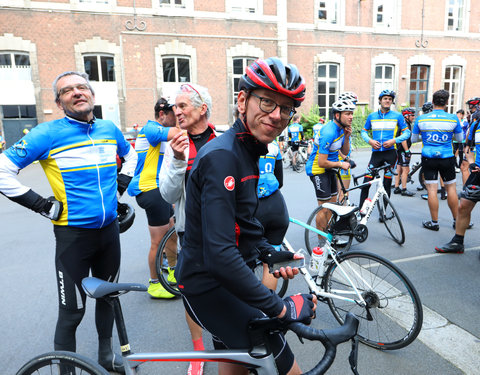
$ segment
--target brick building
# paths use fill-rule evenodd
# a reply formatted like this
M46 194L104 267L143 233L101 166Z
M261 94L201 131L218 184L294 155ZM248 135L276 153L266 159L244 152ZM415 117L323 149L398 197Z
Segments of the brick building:
M375 107L380 89L391 88L398 92L397 104L421 106L437 89L445 88L451 92L450 112L461 108L467 98L480 94L475 86L480 67L480 7L473 7L472 0L164 0L0 0L0 127L10 145L20 137L22 129L61 116L54 102L51 84L57 74L66 70L79 70L89 72L96 95L96 115L113 121L124 130L136 123L142 124L153 117L153 104L160 95L171 95L180 82L194 82L208 87L213 99L212 122L217 125L231 125L237 79L242 73L246 64L259 57L278 56L296 64L307 81L307 98L301 110L307 112L312 105L318 104L323 114L339 92L356 91L362 104Z

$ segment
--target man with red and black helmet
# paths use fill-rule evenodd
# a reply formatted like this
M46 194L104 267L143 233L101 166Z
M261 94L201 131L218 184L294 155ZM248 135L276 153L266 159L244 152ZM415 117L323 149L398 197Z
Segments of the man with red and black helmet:
M246 71L239 81L238 108L239 116L233 126L221 136L206 144L198 153L190 173L187 189L185 233L183 246L175 273L185 306L191 315L214 336L214 348L244 349L250 347L247 329L249 322L253 319L266 316L277 317L286 321L302 321L309 324L316 306L316 296L303 294L283 299L260 283L250 267L257 258L267 263L301 257L288 252L277 251L264 239L262 226L255 217L258 201L257 192L259 156L267 153L267 147L286 127L305 97L305 84L295 65L283 63L278 57L264 60L256 60ZM282 334L272 334L268 339L280 374L296 374L300 372L293 355ZM245 374L245 368L238 365L223 363L218 366L221 374ZM290 267L282 268L273 274L278 277L292 278L299 271Z
M403 196L412 196L416 194L406 189L407 180L409 171L409 166L411 158L411 153L410 149L411 145L411 141L410 136L408 139L402 142L397 145L397 174L395 180L395 185L394 194L400 194ZM415 118L415 108L411 107L408 107L402 110L402 114L404 118L408 128L411 132L412 128L412 124ZM397 130L396 137L400 136L400 132L398 128ZM402 186L400 189L400 182Z

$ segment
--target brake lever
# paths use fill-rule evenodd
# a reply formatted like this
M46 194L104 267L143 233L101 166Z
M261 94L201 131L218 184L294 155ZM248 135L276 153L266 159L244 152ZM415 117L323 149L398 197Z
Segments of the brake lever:
M358 338L359 337L355 336L351 339L352 343L352 348L349 357L349 361L351 369L353 374L358 375L359 375L358 370L357 372L358 352Z

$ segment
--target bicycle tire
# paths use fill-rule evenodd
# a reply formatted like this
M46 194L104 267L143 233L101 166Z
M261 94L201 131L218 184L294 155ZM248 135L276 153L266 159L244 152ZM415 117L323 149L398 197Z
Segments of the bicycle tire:
M288 149L282 156L282 164L284 169L289 168L291 164L291 154Z
M306 228L305 229L304 237L306 248L310 255L312 254L312 249L317 246L321 246L324 244L325 240L320 236L316 233ZM349 250L353 241L354 236L352 232L343 235L335 235L333 239L331 244L335 249L345 251ZM315 208L308 218L307 223L308 225L316 228L316 217L320 210L323 209L323 205L319 205L319 206ZM333 215L327 224L325 232L331 231L331 227L334 223Z
M423 171L424 173L423 167L421 167L419 171L418 179L419 181L420 186L421 186L424 188L422 189L426 189L425 181Z
M377 202L377 207L379 211L381 219L390 235L397 244L402 245L405 241L405 233L403 225L397 211L387 196L383 196L383 200L385 205L383 208L381 205L382 196Z
M418 293L411 282L404 273L388 260L375 254L361 251L354 251L340 254L337 259L343 270L353 283L348 282L344 275L335 262L331 263L325 273L323 286L325 291L351 298L355 295L352 284L356 287L368 304L370 313L373 319L369 320L367 316L367 309L357 303L334 298L327 298L327 302L331 311L338 322L343 324L347 312L352 312L361 320L358 333L360 341L369 346L382 350L395 350L405 347L414 341L421 329L423 320L423 309Z
M109 375L109 372L99 365L99 364L88 358L73 352L59 351L47 353L37 356L26 363L15 375L56 375L54 374L63 375Z
M287 289L289 280L286 280L282 278L279 278L277 282L277 286L275 291L278 296L280 297L284 297ZM253 271L259 280L262 281L263 275L263 270L264 270L262 262L258 261L255 266L253 270ZM285 250L283 251L287 251L289 250Z
M176 282L172 283L168 281L168 267L172 268L176 266L179 251L178 240L177 242L176 237L175 226L169 229L163 238L158 248L155 260L155 263L157 275L160 282L165 289L172 294L179 296L181 295L180 291ZM177 248L174 250L167 247L168 242L172 236L175 236L175 241L177 244Z

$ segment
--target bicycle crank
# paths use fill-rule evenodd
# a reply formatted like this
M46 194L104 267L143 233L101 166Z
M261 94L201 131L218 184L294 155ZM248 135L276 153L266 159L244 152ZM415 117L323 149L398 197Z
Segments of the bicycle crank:
M366 225L362 224L358 224L355 228L353 232L355 239L360 243L365 242L368 237L368 229Z

